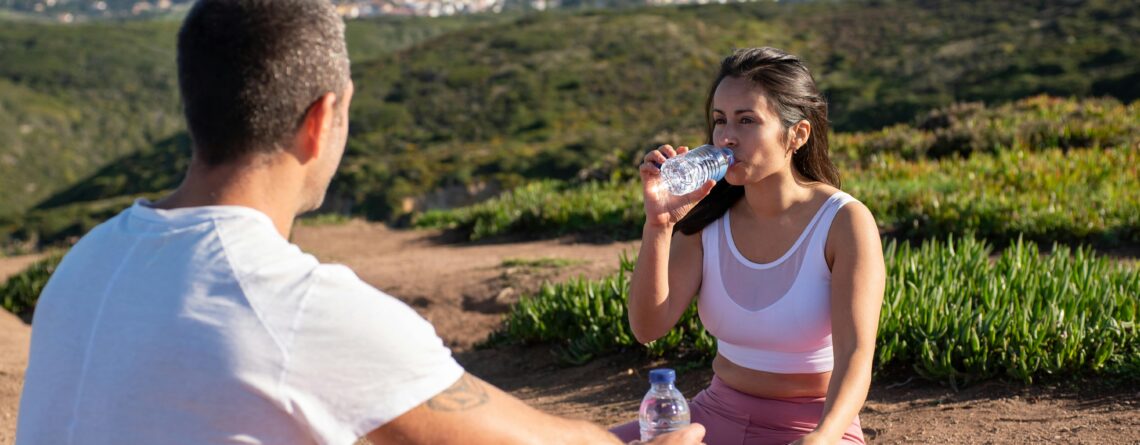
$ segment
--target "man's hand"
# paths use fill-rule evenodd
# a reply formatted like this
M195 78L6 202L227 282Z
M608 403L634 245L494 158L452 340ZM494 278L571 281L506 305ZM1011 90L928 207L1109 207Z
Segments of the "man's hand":
M692 424L685 428L657 437L649 442L634 441L633 444L644 445L703 445L702 440L705 434L705 428L699 424Z
M827 443L827 441L811 433L789 444L790 445L822 445Z

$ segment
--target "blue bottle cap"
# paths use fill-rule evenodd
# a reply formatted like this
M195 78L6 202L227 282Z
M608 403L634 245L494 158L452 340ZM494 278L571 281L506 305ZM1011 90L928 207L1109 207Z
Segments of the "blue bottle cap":
M654 369L649 372L649 377L651 384L663 384L665 383L672 384L675 380L676 375L674 370L670 368L657 368L659 369Z

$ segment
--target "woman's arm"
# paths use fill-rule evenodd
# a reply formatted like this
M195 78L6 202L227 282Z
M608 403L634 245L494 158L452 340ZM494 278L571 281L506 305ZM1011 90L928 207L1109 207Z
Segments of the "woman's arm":
M677 323L699 289L702 277L702 250L700 234L686 235L679 233L673 236L671 227L655 227L647 224L644 228L641 249L631 278L629 301L629 321L635 337L642 343L647 343L663 336Z
M830 232L832 256L831 315L834 361L834 367L828 390L822 418L816 430L802 439L802 443L836 444L864 404L870 385L877 329L885 285L885 268L881 241L873 216L862 203L852 203L845 206L838 214Z
M665 145L646 154L640 168L646 217L640 251L631 279L628 311L631 328L638 341L647 343L663 336L674 326L691 302L700 286L702 270L702 249L699 233L693 235L673 234L673 227L704 197L709 193L715 183L710 180L699 189L684 196L671 196L661 185L659 166L667 159L687 151L686 146L674 151L672 147Z

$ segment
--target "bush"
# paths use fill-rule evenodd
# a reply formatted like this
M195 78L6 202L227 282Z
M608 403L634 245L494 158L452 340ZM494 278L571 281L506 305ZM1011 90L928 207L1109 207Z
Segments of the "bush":
M1034 243L1019 241L991 261L992 249L987 243L969 237L927 242L916 248L891 241L884 246L888 280L880 319L875 362L875 371L914 371L924 378L959 385L1000 376L1026 382L1081 373L1125 375L1140 366L1140 335L1135 324L1140 316L1140 274L1136 267L1111 262L1084 249L1072 250L1056 245L1050 255L1041 255ZM491 336L490 343L553 343L561 358L569 363L582 363L594 357L637 347L627 322L628 279L634 263L623 256L618 274L594 282L580 279L544 287L538 295L521 299L508 314L502 329ZM650 355L678 355L706 360L715 354L715 343L702 327L692 306L668 335L646 346Z
M20 273L9 278L0 289L0 302L3 308L18 316L27 323L31 322L38 299L48 280L62 259L62 253L48 257L35 263Z
M618 274L599 280L574 279L565 283L544 285L537 296L521 299L507 316L501 329L491 335L486 344L490 345L514 343L554 343L556 353L565 363L582 364L601 354L639 346L628 324L626 305L629 289L628 274L633 271L634 261L622 254ZM690 307L677 326L665 336L647 345L646 352L654 356L689 356L700 359L707 358L710 352L715 350L715 341L702 327L696 315L695 307Z
M907 162L894 155L885 155L860 168L845 169L845 189L871 209L883 231L892 236L916 240L971 233L1001 246L1021 237L1041 243L1090 244L1101 246L1140 245L1140 179L1135 166L1140 164L1140 145L1133 147L1063 151L1057 149L1036 151L1008 150L992 155ZM603 233L619 239L638 237L644 218L639 183L619 180L575 186L570 182L546 181L532 184L483 203L460 209L428 212L415 223L420 227L457 228L471 239L510 235L535 237L576 233Z
M890 235L910 239L944 238L949 235L970 233L1002 246L1021 237L1041 243L1094 244L1100 247L1140 244L1140 179L1135 166L1140 160L1140 146L1105 150L1043 151L1036 153L1018 150L1004 151L995 155L975 156L968 159L951 158L935 161L905 162L893 156L883 156L876 163L848 172L845 189L866 204L875 215L881 229Z
M1140 130L1140 101L1127 106L1113 99L1063 99L1045 96L1038 96L995 107L986 107L979 103L962 103L936 109L919 116L915 125L900 124L871 132L835 135L833 151L841 158L865 163L872 162L879 156L892 155L911 161L924 158L965 157L975 153L994 154L1004 151L1127 147L1135 142Z
M447 228L457 230L471 240L508 235L520 235L528 237L555 236L571 233L604 234L612 239L628 239L640 233L639 228L644 219L639 186L628 181L588 182L577 187L573 183L549 180L536 182L517 188L489 201L456 210L428 211L414 222L417 227L430 228Z
M916 249L904 244L889 244L886 249L888 281L881 318L876 360L879 369L910 368L926 378L959 384L1000 376L1031 383L1036 377L1058 377L1082 372L1119 371L1140 365L1140 336L1135 325L1140 316L1140 273L1135 267L1117 264L1093 254L1088 248L1073 250L1055 245L1050 256L1041 256L1035 244L1019 241L1003 251L996 261L990 261L992 250L986 243L967 238L943 243L929 242Z

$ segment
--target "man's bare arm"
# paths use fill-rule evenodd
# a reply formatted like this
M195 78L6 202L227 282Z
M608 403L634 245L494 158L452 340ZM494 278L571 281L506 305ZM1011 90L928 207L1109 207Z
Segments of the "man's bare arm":
M412 445L425 444L495 444L622 444L616 437L599 427L588 422L560 418L535 410L516 398L469 374L464 374L456 383L436 396L369 434L367 438L373 445L406 444ZM698 426L679 434L675 434L658 443L675 445L699 443L705 431Z
M482 383L472 375L465 373L456 383L435 397L426 402L427 408L434 411L445 412L460 412L477 408L488 403L490 399L490 395Z

